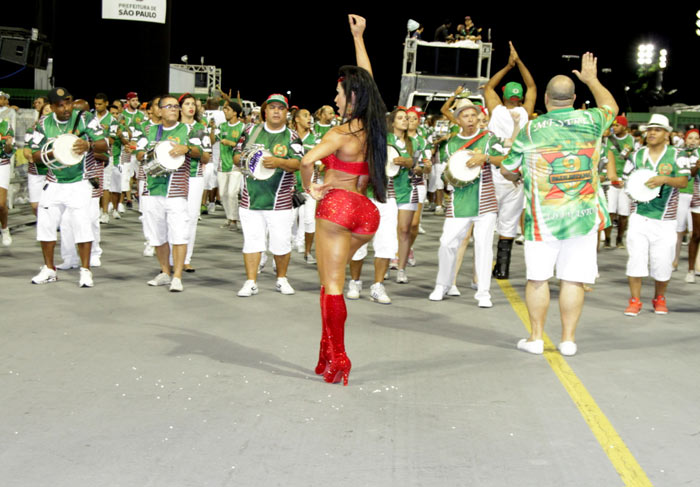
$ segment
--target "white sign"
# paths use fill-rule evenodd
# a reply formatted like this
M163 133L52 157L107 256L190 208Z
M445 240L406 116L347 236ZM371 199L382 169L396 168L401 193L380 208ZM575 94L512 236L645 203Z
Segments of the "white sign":
M158 23L165 24L166 18L167 0L102 0L102 18L107 19L126 20Z

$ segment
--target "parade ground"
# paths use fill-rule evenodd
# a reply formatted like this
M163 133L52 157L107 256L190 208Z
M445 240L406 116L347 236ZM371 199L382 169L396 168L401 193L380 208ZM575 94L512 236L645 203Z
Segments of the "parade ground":
M245 299L235 295L245 280L241 233L222 229L223 211L201 218L193 262L196 272L184 274L182 294L146 285L159 271L155 257L142 257L143 238L136 210L102 227L102 266L93 270L95 288L78 288L78 270L60 271L58 282L42 285L29 284L43 262L29 211L10 214L14 243L0 249L0 412L0 486L5 487L363 486L594 487L645 486L700 486L700 284L686 284L687 247L668 288L668 316L652 313L653 282L643 282L643 312L637 317L622 316L629 296L625 274L626 250L606 248L599 253L600 278L587 298L577 335L578 354L564 359L555 348L560 338L558 283L553 280L544 356L516 351L515 343L528 335L523 247L515 245L510 280L492 282L493 309L478 309L471 289L472 247L468 251L458 282L462 295L435 302L427 300L435 281L442 218L427 212L415 247L417 265L408 269L409 284L396 284L394 271L385 286L393 304L381 305L368 300L373 268L369 258L363 271L364 289L360 300L347 301L346 347L353 364L348 386L326 384L314 371L321 336L317 269L294 250L287 277L297 293L291 297L276 292L271 259L258 278L259 294Z

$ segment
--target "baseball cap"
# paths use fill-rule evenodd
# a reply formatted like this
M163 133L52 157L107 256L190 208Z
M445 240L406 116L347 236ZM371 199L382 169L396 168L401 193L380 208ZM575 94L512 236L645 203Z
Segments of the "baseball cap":
M61 87L57 87L48 92L48 98L50 103L55 104L72 96L65 88Z
M503 88L504 98L509 99L523 99L523 89L521 84L517 82L508 82Z
M264 104L268 104L272 102L278 102L282 104L287 108L289 107L287 98L284 95L280 94L271 94L267 99Z

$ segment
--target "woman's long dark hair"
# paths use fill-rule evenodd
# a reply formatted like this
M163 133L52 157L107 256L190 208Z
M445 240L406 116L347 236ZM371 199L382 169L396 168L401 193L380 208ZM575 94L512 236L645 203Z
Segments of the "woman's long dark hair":
M358 120L366 134L366 156L369 167L370 185L372 187L375 199L381 202L385 202L387 185L386 166L387 151L386 146L386 125L385 120L386 108L373 78L365 69L355 66L344 66L339 69L340 82L347 100L347 104L351 104L351 114L341 114L344 118L348 115L347 122Z
M387 130L393 132L393 124L396 117L399 112L403 112L407 114L407 110L400 108L396 108L391 112L387 118ZM413 157L413 146L411 138L408 135L408 130L405 130L403 136L402 142L404 142L406 150L411 157Z
M202 123L201 119L201 115L196 108L196 97L195 97L191 94L188 93L182 96L181 96L178 102L181 107L187 99L193 99L195 102L195 112L193 117L196 122L198 122ZM181 110L179 119L182 120L182 112Z

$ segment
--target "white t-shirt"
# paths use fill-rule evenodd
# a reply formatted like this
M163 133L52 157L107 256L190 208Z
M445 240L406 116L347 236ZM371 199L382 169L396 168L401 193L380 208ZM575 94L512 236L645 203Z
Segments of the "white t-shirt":
M498 137L504 139L508 139L512 137L514 127L514 123L510 111L504 105L500 104L494 108L489 121L488 129ZM527 111L522 107L517 107L512 109L520 114L519 124L521 129L525 127L529 120ZM508 183L508 181L499 173L501 172L497 170L493 172L495 183Z

